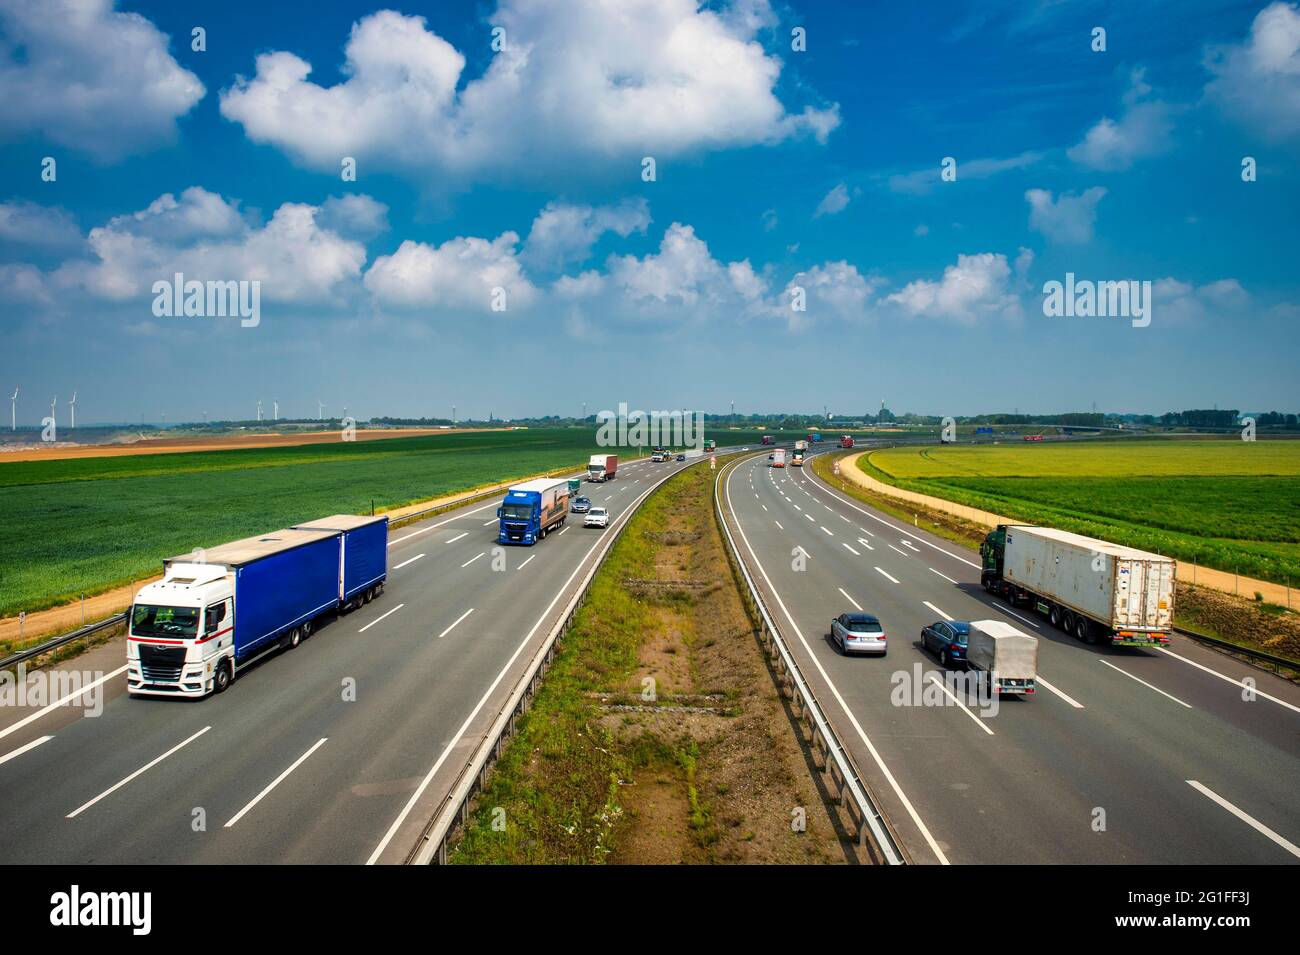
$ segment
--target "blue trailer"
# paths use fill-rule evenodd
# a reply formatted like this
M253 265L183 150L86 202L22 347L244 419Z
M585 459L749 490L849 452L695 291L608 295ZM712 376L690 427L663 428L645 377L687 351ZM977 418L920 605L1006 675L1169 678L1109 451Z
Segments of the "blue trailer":
M499 543L531 545L543 539L550 530L563 525L568 514L569 490L567 480L537 479L509 488L501 505L497 510L499 521Z
M296 525L291 529L301 531L327 530L341 534L340 547L339 600L347 608L358 606L382 592L387 572L388 516L336 515Z
M342 515L287 529L164 560L164 578L140 588L129 613L127 638L128 692L134 695L198 697L225 690L243 665L277 646L293 649L310 634L315 620L325 614L359 605L381 592L386 578L387 519Z

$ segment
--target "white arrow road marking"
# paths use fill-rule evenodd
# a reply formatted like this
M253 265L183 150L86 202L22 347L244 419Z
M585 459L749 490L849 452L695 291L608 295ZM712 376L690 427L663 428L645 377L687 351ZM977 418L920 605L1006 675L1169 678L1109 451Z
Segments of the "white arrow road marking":
M865 547L869 550L874 550L874 548L866 539L862 538L858 538L858 543Z

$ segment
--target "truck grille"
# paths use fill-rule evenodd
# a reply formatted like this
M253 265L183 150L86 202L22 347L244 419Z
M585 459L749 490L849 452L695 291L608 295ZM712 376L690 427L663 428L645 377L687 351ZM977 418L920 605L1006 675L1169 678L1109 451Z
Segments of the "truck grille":
M150 683L170 683L179 681L183 669L186 652L185 648L160 647L141 643L139 650L141 674L144 681Z

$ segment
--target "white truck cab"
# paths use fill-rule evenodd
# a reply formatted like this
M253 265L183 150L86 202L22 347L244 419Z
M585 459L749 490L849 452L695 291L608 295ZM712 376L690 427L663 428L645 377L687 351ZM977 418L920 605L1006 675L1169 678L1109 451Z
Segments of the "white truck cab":
M224 690L234 675L234 578L229 568L216 564L170 563L164 579L141 587L129 612L127 641L128 693L142 695L199 697Z

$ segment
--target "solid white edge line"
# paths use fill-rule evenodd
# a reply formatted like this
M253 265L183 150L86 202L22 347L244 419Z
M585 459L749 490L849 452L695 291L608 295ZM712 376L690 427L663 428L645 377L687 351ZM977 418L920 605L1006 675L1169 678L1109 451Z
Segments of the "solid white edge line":
M858 611L862 611L863 609L842 587L838 588L840 592Z
M0 765L29 751L54 738L50 734L36 739L0 757Z
M1161 647L1162 652L1235 685L1248 690L1255 695L1260 696L1300 714L1300 707L1275 697L1265 692L1252 687L1248 687L1244 682L1237 680L1172 651Z
M471 515L500 505L497 501L487 504L435 523L407 534L402 537L389 541L387 546L391 547L396 544L447 524L462 517Z
M76 691L68 694L18 721L0 731L0 738L7 736L35 720L83 695L88 691L125 672L129 668L124 664L122 667L100 677Z
M595 550L602 544L603 536L594 542L518 646L417 787L368 859L365 865L374 865L395 836L470 725L506 675L514 662L527 646L536 631L541 625ZM618 516L614 521L624 520L635 511L636 503L650 494L655 489L653 485L640 494L629 509Z
M473 612L474 612L474 608L470 608L453 622L453 623L438 635L438 639L444 637L449 633L461 622Z
M396 565L391 569L395 570L400 569L426 556L424 553L420 553Z
M1300 848L1199 782L1195 780L1184 780L1192 787L1258 831L1296 857L1300 859Z
M989 735L995 735L993 731L944 685L942 680L933 672L928 675L929 680L939 687L944 694L967 715L982 729Z
M265 788L250 802L225 824L223 828L231 828L297 768L321 746L326 742L328 738L321 738Z
M404 603L400 603L376 619L358 630L358 633L362 633L381 621L404 606Z
M65 818L72 819L84 811L129 783L212 728L206 725L205 727L162 754L69 814Z
M1126 671L1112 664L1105 660L1097 661L1122 674L1177 703L1187 708L1193 708L1192 705L1181 700Z
M737 518L736 527L759 572L767 584L779 606L810 659L899 800L919 830L940 864L949 865L949 861L866 733L815 654L765 571L745 533L741 522ZM735 473L734 469L724 486L729 511L731 510L730 483Z
M1078 702L1071 697L1048 682L1038 673L1035 678L1037 684L1060 698L1074 708L1079 709L1085 709L1084 705Z

